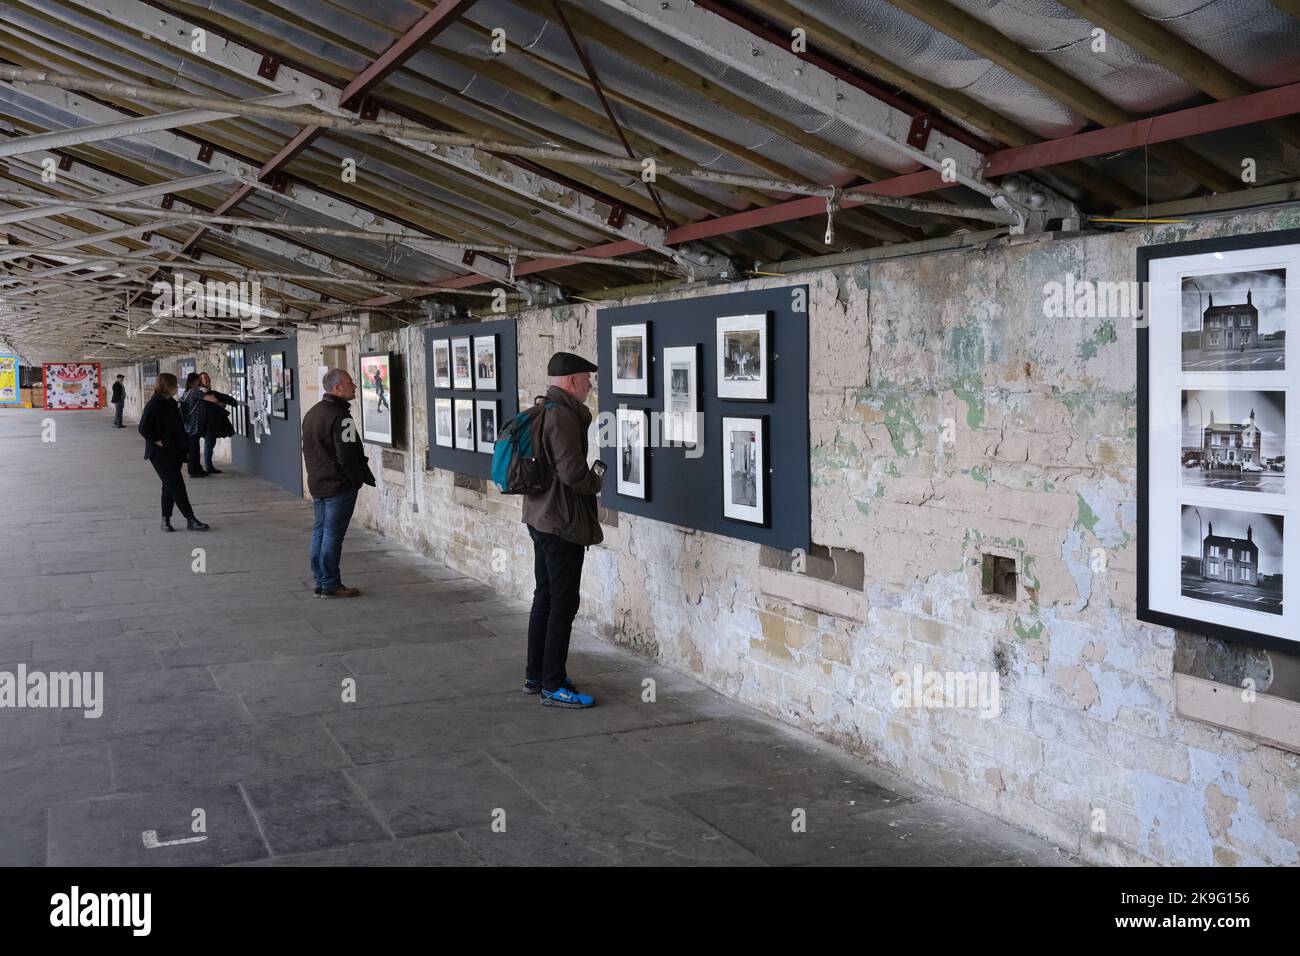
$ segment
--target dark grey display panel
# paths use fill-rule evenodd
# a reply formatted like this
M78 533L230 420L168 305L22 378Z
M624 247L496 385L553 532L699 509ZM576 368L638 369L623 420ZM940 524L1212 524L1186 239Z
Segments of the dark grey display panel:
M425 352L425 375L429 447L426 458L426 468L440 468L475 477L490 478L492 455L478 450L480 418L476 404L473 423L475 451L437 444L437 400L453 400L453 426L455 400L478 402L497 402L497 431L518 413L517 356L516 321L512 318L431 328L426 331ZM457 388L453 377L450 387L435 385L435 342L469 339L471 347L471 371L473 386L479 382L474 365L474 339L495 337L496 365L496 381L491 389Z
M246 343L241 346L245 354L245 370L251 368L257 355L264 355L269 366L271 353L285 352L285 366L295 370L293 398L287 400L287 420L271 418L269 435L262 435L259 443L249 434L231 436L233 465L237 468L256 474L299 496L303 493L301 450L301 384L296 373L298 365L295 336L267 342ZM234 420L236 409L228 409Z
M607 467L601 501L607 508L782 549L809 548L811 536L809 443L807 286L796 286L599 310L598 315L598 397L601 414L613 419L619 406L662 414L665 406L663 360L664 348L700 346L699 385L702 413L702 454L691 458L692 449L672 446L646 448L647 500L617 493L618 480L615 430L612 426L600 454ZM766 481L757 483L765 496L767 524L763 526L724 517L722 417L766 420L763 455L768 463ZM766 400L718 399L717 318L764 314L768 316ZM650 397L613 394L612 327L648 323Z

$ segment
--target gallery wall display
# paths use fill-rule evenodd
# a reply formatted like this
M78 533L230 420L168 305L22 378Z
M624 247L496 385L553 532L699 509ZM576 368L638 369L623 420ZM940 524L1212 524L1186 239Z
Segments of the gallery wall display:
M806 285L602 309L598 314L598 403L601 414L614 418L600 455L607 468L601 502L607 508L784 549L808 548L811 536L808 398L808 344L807 289ZM648 383L658 380L658 394Z
M357 381L361 410L361 429L364 442L390 447L395 445L394 403L400 403L400 394L395 384L395 357L390 351L361 354Z
M45 407L50 410L74 410L97 409L101 407L100 393L101 367L99 363L47 363L42 366L43 389L45 397Z
M20 373L21 363L19 357L14 354L0 354L0 405L9 405L18 404L20 400Z
M518 413L517 352L515 319L502 319L427 328L425 358L427 415L430 431L426 457L427 468L442 468L466 475L489 479L497 431Z
M145 362L140 364L141 387L143 395L148 396L153 392L160 369L160 363L156 361ZM179 383L183 389L184 383L183 378Z
M230 384L230 395L240 401L239 406L228 409L236 434L229 439L233 464L237 469L259 475L295 495L301 495L303 481L301 457L301 407L283 385L288 372L297 364L296 338L289 337L228 348L226 357ZM277 394L277 369L282 370L281 387Z
M1295 413L1300 377L1300 287L1300 230L1144 247L1138 254L1138 277L1145 290L1143 322L1138 329L1138 619L1222 639L1293 652L1300 647L1300 520L1290 506L1300 500L1296 465L1289 461L1300 448L1300 421Z

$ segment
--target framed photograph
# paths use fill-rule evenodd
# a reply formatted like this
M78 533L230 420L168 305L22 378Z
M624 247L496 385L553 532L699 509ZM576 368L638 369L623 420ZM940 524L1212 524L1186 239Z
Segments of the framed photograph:
M360 374L358 384L360 393L362 413L362 437L365 442L391 447L393 443L392 372L392 352L363 353L360 358Z
M664 404L661 428L661 440L664 444L693 446L697 444L702 427L701 400L699 385L700 356L703 346L664 347L662 363Z
M498 429L499 402L495 400L475 400L475 414L477 426L477 445L480 452L490 454L494 453Z
M287 420L288 416L287 401L285 386L286 354L282 352L275 352L270 354L271 398L271 415L282 420Z
M451 339L453 389L473 389L473 362L471 342L471 337Z
M1294 468L1287 468L1287 450L1300 443L1293 407L1300 364L1294 331L1300 318L1300 230L1145 247L1138 252L1138 278L1145 295L1138 331L1138 406L1137 617L1141 620L1225 640L1295 653L1300 650L1300 543L1296 537L1300 523L1291 512L1300 495Z
M433 388L452 388L450 340L446 339L437 339L432 342L433 370Z
M767 416L751 417L723 416L722 424L723 514L728 519L763 526L768 526L768 499Z
M455 448L470 451L475 451L474 430L474 418L475 402L471 399L454 399Z
M474 372L475 388L481 390L498 391L497 346L497 335L485 335L473 337Z
M632 325L617 325L611 327L612 346L611 353L614 364L611 389L614 395L650 396L649 348L649 323Z
M453 399L447 398L435 398L434 403L435 412L434 419L434 434L435 444L444 447L454 447Z
M738 316L719 317L716 322L717 395L718 399L766 402L770 401L770 313Z
M644 410L621 407L616 410L616 460L617 474L616 489L618 494L648 500L647 416Z
M284 388L286 400L292 401L294 398L294 370L292 366L284 368Z

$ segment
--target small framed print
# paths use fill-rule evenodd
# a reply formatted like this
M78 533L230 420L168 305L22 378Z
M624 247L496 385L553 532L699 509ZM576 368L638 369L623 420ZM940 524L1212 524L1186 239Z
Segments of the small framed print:
M497 350L497 335L492 335L474 336L473 344L475 388L479 390L498 391Z
M720 317L716 321L717 398L724 400L767 402L771 400L770 313Z
M768 526L768 499L767 416L749 417L737 417L723 416L722 423L723 512L725 518L764 527Z
M616 434L617 492L622 495L648 500L647 419L645 410L620 407L616 413Z
M701 346L664 347L662 360L664 405L661 429L661 439L664 444L694 446L698 443L702 422L699 380Z
M473 389L473 363L471 339L467 337L451 339L453 389Z
M454 399L455 448L470 451L475 451L474 432L474 399Z
M446 339L437 339L432 342L433 370L433 387L438 388L452 388L450 340Z
M294 399L294 370L292 366L289 366L284 369L284 387L286 400L291 401Z
M494 454L498 428L499 401L494 400L475 400L475 411L477 423L477 445L480 452Z
M435 410L435 444L444 447L454 447L454 430L453 407L452 398L436 398L434 402Z
M286 354L282 352L273 352L270 356L271 392L272 405L271 410L271 416L285 421L288 417L287 399L285 389Z
M612 346L611 351L614 369L611 387L611 393L621 395L650 396L649 347L649 322L635 325L617 325L611 327Z

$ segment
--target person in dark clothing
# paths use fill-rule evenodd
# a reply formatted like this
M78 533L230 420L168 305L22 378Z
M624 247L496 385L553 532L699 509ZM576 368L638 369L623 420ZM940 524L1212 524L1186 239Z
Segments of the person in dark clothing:
M207 372L202 372L199 384L205 394L205 399L208 405L204 407L204 425L202 433L204 446L203 455L203 467L207 475L221 474L221 471L213 467L212 458L216 441L231 436L235 433L228 414L221 405L234 406L238 404L235 398L212 388L210 376Z
M387 406L392 410L386 398L383 378L379 368L375 366L372 377L372 382L377 392L378 398L377 410L380 410Z
M112 387L111 402L115 407L113 427L118 428L123 428L125 427L122 421L125 399L124 376L119 373Z
M377 484L363 450L361 437L350 412L350 401L356 397L356 386L348 372L341 369L329 369L321 381L326 395L302 418L302 451L308 479L308 489L313 498L314 522L310 550L310 564L315 582L314 593L321 598L352 597L360 595L360 590L343 586L339 567L343 542L361 486Z
M200 459L200 443L205 425L206 409L204 402L205 394L200 387L200 376L194 371L187 375L184 392L181 397L180 402L187 439L187 475L192 478L208 477Z
M536 583L529 622L525 693L540 694L543 705L580 709L594 705L592 696L579 693L567 674L566 665L572 625L580 604L580 584L585 548L604 540L597 516L596 495L602 489L602 467L589 467L587 431L593 416L584 403L592 387L591 376L597 366L572 353L556 352L547 364L550 383L542 409L532 420L532 447L540 449L539 457L548 462L553 473L550 485L541 493L523 496L523 517L534 545Z
M181 471L189 446L180 407L174 398L178 390L177 378L169 373L160 373L157 378L153 395L142 411L138 429L145 442L144 458L150 461L162 484L161 508L163 532L175 531L170 522L174 506L178 507L187 521L187 530L206 531L210 528L196 517L190 503Z

